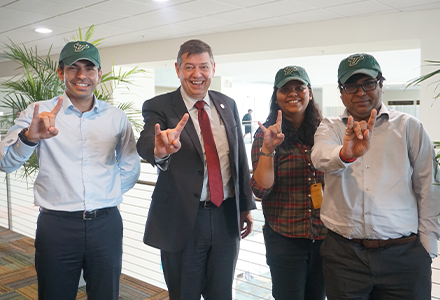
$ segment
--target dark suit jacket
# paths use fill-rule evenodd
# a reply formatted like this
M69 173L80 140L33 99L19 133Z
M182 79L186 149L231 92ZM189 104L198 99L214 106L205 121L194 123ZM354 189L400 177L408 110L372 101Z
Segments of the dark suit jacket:
M153 194L145 229L144 243L163 250L173 252L179 251L183 248L196 220L204 178L204 159L201 145L191 118L190 117L180 137L181 148L178 152L171 155L167 171L160 171ZM231 222L236 222L237 238L240 232L239 215L241 211L248 211L256 208L250 185L250 175L240 123L238 112L234 100L218 92L209 91L210 98L224 123L229 147L229 158L231 170L231 175L235 190L236 206L235 216L230 216ZM179 88L176 91L158 96L144 102L142 112L145 124L137 144L138 154L154 166L155 124L159 123L162 130L175 127L187 111Z

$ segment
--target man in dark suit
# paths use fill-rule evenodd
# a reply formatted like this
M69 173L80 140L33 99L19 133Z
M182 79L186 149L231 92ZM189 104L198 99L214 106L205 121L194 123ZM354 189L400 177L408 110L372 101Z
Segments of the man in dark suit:
M208 90L215 71L215 65L211 49L207 44L199 40L190 40L181 45L175 67L182 86L174 92L158 96L145 102L143 106L144 127L137 144L138 153L151 164L158 167L160 171L150 207L144 237L144 243L160 249L164 274L171 300L199 300L201 295L208 300L225 300L232 299L232 286L235 267L238 255L240 236L244 238L251 232L253 223L250 211L256 208L249 182L250 176L238 111L234 100L220 93Z

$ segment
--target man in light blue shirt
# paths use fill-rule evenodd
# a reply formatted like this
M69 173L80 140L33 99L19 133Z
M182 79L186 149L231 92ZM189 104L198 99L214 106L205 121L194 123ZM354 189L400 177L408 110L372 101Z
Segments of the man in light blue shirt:
M70 42L61 50L58 72L59 78L65 82L66 90L62 96L32 104L22 112L0 145L0 170L7 172L12 172L20 168L36 149L40 169L34 185L35 205L40 206L40 214L37 222L35 266L37 270L39 299L59 300L75 299L82 268L87 286L88 300L100 300L118 299L122 257L122 220L117 207L122 201L122 194L134 186L140 174L140 162L131 125L126 115L119 109L105 102L96 99L93 93L102 76L99 52L94 45L86 42Z

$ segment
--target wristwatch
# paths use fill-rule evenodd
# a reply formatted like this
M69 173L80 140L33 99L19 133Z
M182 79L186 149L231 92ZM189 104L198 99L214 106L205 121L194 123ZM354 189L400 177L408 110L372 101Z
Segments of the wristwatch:
M262 146L260 149L260 155L271 157L274 157L275 155L275 151L274 151L271 153L266 153L262 151Z
M19 139L25 144L29 146L34 146L38 145L38 141L37 143L29 141L26 136L25 134L28 130L28 128L23 128L25 129L22 129L20 133L18 135Z

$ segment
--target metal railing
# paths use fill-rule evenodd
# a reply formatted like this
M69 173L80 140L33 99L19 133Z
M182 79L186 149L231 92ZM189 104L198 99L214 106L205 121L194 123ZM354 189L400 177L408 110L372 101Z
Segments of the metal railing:
M123 273L162 288L166 289L161 266L160 254L159 250L148 246L143 243L143 236L145 224L157 175L156 169L143 162L140 180L134 187L124 195L124 200L119 207L124 224L123 251ZM262 233L262 226L264 222L260 203L258 203L258 210L253 211L254 225L254 232L241 242L239 257L237 264L234 285L234 299L240 300L261 299L271 299L271 285L269 269L266 264L264 243ZM5 179L0 185L0 226L6 227L18 233L34 238L37 218L39 211L33 202L33 178L26 180L20 178L21 170L10 174L1 173Z
M148 164L143 163L141 177L135 187L125 194L123 203L119 207L124 222L123 255L123 273L162 288L166 289L161 266L159 250L145 245L143 241L144 228L157 176L157 171ZM261 203L257 202L258 209L252 212L254 220L254 232L241 242L239 257L236 270L234 284L234 300L271 299L271 282L269 270L266 264L264 241L262 233L262 227L264 220L261 208ZM27 181L19 178L21 172L8 174L0 185L0 226L7 227L14 231L25 235L34 238L38 213L38 207L34 207L33 200L32 178ZM432 271L432 299L440 299L440 258L433 260Z

